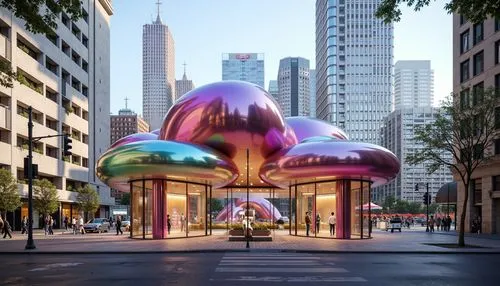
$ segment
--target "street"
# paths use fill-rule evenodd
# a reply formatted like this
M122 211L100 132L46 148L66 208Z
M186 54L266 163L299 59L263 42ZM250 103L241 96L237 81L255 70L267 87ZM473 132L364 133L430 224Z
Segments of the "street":
M188 254L96 254L82 255L60 254L35 254L27 255L3 254L0 266L0 285L172 285L272 285L293 283L293 285L329 285L336 282L340 285L349 284L392 285L498 285L500 277L497 267L500 255L496 254L374 254L324 254L265 252L194 253Z

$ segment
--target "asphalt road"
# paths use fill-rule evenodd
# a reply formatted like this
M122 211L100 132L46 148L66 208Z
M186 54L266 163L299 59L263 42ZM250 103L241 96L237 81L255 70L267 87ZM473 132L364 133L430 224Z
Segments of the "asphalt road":
M500 272L498 266L500 255L430 254L415 255L407 254L320 254L257 252L242 253L223 253L171 254L135 254L51 255L47 254L13 255L2 254L0 265L0 285L135 285L139 286L154 285L315 285L453 285L500 285Z

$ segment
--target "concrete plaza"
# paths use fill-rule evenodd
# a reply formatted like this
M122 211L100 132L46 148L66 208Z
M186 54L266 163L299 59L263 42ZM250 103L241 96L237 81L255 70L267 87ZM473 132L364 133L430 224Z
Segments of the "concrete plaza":
M429 253L500 253L500 238L495 236L467 235L465 244L477 246L482 248L447 248L431 244L452 244L457 242L457 236L454 232L444 233L427 233L421 228L392 233L379 230L374 230L372 239L358 240L344 240L289 236L287 231L276 231L270 235L274 236L272 242L250 242L250 250L272 251L319 252L346 252ZM29 251L23 250L28 236L15 233L12 239L0 239L0 253L127 253L190 252L237 251L246 251L246 242L230 242L226 233L222 231L214 232L212 236L161 240L141 240L129 238L126 234L117 236L113 233L76 235L57 231L55 235L46 236L39 232L35 233L34 238L37 249Z

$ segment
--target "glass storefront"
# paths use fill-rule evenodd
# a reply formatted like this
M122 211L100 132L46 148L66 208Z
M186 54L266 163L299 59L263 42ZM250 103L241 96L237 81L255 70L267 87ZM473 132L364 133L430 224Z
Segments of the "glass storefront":
M138 238L148 239L189 237L206 235L207 223L207 191L209 191L209 186L202 184L160 179L152 180L139 180L130 182L131 188L131 237Z
M215 234L226 234L232 230L241 228L247 217L256 229L283 230L292 235L326 238L369 238L371 229L369 204L370 192L370 182L355 180L342 180L292 185L288 189L266 188L250 188L247 202L247 188L228 188L212 190L210 185L188 182L159 179L160 180L140 180L131 182L132 219L131 238L153 239L191 237ZM330 220L332 213L336 220L335 227L331 227Z

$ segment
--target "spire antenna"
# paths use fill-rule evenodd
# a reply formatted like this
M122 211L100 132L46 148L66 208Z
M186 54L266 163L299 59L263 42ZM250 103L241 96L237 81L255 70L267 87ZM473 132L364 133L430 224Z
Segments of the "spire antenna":
M183 64L184 68L184 74L186 74L186 67L187 65L185 61L184 62Z
M157 6L157 15L159 18L160 12L160 5L163 3L159 0L157 0L156 4Z
M128 109L128 102L129 98L127 97L125 97L124 101L125 99L125 109Z

